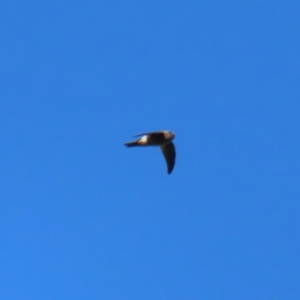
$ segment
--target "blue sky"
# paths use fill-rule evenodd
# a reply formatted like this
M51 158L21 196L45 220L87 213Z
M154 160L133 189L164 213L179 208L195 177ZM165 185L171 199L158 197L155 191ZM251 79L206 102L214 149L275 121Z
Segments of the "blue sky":
M3 0L0 5L0 132L1 136L0 159L0 226L1 254L0 299L235 299L300 299L299 229L300 197L299 71L300 67L300 3L292 1L35 1ZM176 133L177 162L172 174L168 175L163 157L158 148L128 149L122 145L138 133L169 128Z

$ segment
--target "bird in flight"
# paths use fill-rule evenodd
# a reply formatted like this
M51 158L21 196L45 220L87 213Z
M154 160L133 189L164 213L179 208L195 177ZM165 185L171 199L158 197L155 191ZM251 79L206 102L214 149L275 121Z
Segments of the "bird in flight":
M159 131L155 132L151 132L140 134L133 137L142 137L137 140L132 142L125 143L125 146L129 147L142 146L159 146L162 151L166 161L168 170L168 174L172 174L171 173L174 167L175 163L176 154L175 147L172 141L175 137L174 133L170 131Z

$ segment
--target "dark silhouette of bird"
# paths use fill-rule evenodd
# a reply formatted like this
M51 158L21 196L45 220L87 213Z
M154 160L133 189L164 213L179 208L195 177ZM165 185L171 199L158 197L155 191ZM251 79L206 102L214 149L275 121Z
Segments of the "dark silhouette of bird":
M170 131L159 131L155 132L143 133L135 136L133 137L138 137L143 136L136 141L125 143L125 146L129 147L142 146L142 147L147 146L160 146L166 161L168 169L168 175L169 173L170 175L173 170L175 164L176 154L175 147L172 141L175 137L174 133Z

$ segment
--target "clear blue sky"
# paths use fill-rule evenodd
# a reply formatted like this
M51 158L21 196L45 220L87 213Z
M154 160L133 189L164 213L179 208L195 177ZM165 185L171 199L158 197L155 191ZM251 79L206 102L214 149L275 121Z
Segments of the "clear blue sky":
M65 300L81 299L126 300L154 299L255 300L300 299L300 183L300 1L294 1L75 1L38 1L2 0L0 6L0 132L1 136L0 157L0 299ZM138 133L168 128L176 133L177 162L173 174L169 175L162 155L157 148L128 149L122 145Z

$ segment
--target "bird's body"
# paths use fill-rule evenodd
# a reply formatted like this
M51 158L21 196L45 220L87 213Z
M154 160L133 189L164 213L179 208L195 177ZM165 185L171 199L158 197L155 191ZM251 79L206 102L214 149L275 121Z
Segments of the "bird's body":
M126 143L124 144L128 147L142 146L160 146L161 150L162 150L168 166L168 173L170 174L174 168L176 155L175 148L175 147L172 141L175 137L174 133L170 131L159 131L155 132L152 132L140 134L135 137L141 136L143 136L142 137L135 141Z

